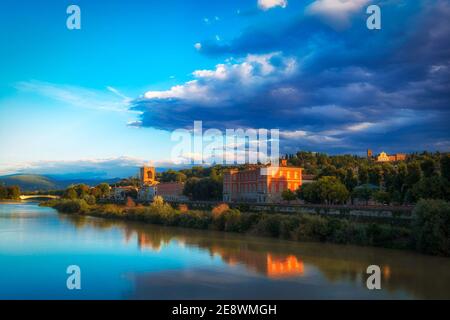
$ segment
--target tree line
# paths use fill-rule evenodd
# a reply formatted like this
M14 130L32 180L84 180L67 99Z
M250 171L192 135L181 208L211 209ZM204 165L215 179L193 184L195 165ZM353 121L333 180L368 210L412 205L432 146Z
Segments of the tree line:
M410 154L405 161L379 163L371 159L348 155L329 156L321 153L305 152L299 152L295 154L285 155L290 165L302 167L307 174L312 174L316 176L316 181L310 184L305 184L295 193L287 191L283 193L283 199L288 200L299 198L312 203L335 204L352 202L356 199L365 201L374 200L380 203L389 204L415 204L421 199L437 199L450 200L450 155L446 153L432 153L426 152Z
M0 184L0 199L16 200L20 199L21 191L19 186L1 186Z
M315 175L315 182L304 184L295 192L287 190L282 195L283 199L290 201L297 199L301 199L308 203L323 204L336 204L353 203L357 201L368 203L372 200L383 204L415 204L421 199L450 199L450 153L434 153L426 152L410 154L405 161L381 163L362 157L351 155L329 155L322 153L300 151L295 154L289 154L285 155L289 165L304 168L304 173ZM194 200L222 200L223 176L224 171L231 168L248 169L249 165L229 166L215 165L206 167L200 166L178 170L171 169L157 174L157 180L161 182L181 182L185 184L183 194ZM102 184L92 189L81 185L69 187L65 192L65 198L106 197L109 193L108 184ZM117 185L128 185L139 186L139 178L131 177L120 181Z
M88 185L84 184L71 185L63 192L62 196L64 199L68 199L72 200L79 199L85 200L87 204L94 205L98 199L108 198L110 194L110 185L106 183L102 183L94 187L89 187Z

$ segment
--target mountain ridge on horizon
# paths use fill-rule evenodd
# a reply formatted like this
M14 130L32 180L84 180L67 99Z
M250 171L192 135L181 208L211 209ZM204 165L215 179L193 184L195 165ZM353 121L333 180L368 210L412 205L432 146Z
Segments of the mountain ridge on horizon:
M28 174L18 173L8 175L0 176L0 185L10 186L14 185L19 186L22 191L51 190L64 189L73 184L77 184L81 183L86 184L90 186L94 186L104 182L110 184L115 183L121 180L123 178L105 178L101 179L97 178L92 179L86 178L58 179L55 178L50 175Z

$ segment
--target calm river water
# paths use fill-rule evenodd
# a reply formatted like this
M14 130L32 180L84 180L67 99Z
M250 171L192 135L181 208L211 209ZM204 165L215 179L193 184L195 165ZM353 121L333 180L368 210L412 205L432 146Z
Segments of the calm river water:
M77 217L58 214L54 209L41 207L34 203L1 203L0 208L0 299L409 299L450 298L450 259L427 256L405 251L314 243L302 243L224 233L163 227L88 217ZM365 269L372 264L380 265L382 272L382 290L367 290ZM68 290L66 286L66 268L70 265L78 265L81 270L81 290Z

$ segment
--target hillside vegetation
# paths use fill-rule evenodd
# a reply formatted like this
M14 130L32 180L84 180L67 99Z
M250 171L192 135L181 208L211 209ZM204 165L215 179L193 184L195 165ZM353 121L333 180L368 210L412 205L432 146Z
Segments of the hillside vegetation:
M0 176L0 185L7 186L17 186L23 191L28 192L33 191L37 191L60 190L65 189L71 185L80 184L85 184L89 186L94 186L99 184L103 182L110 183L114 183L120 179L80 179L60 180L46 176L42 175L28 174L13 174L15 175Z

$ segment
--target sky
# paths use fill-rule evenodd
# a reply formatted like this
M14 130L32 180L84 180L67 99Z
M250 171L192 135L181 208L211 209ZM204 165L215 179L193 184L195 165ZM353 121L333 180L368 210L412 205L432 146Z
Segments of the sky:
M160 166L170 166L171 151L175 143L170 138L172 130L192 127L195 120L202 120L204 129L251 128L280 129L280 152L304 150L341 154L363 154L368 147L378 152L450 151L449 119L450 89L450 2L443 0L412 1L404 0L245 0L235 1L167 0L163 1L113 0L107 1L3 0L0 14L0 174L19 172L58 173L129 168L148 161ZM366 7L376 3L381 9L381 30L368 30ZM81 8L81 30L68 30L66 8L73 3Z

